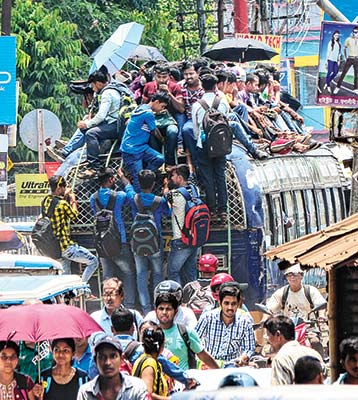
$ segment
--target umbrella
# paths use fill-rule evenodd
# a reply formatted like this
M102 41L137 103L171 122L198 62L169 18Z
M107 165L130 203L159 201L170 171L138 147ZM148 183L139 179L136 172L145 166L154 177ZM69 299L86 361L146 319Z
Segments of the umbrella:
M125 63L134 49L138 46L144 27L143 25L133 22L121 25L117 29L94 56L94 60L90 70L90 74L104 65L105 65L111 75L115 74Z
M75 338L83 338L88 336L95 332L104 330L95 322L91 316L79 308L62 304L31 304L33 305L13 306L7 309L0 309L0 340L9 340L38 342L50 339L57 339L66 337Z
M21 235L17 233L15 229L6 223L0 222L0 251L15 249L21 248L23 244Z
M157 48L152 46L138 45L138 46L132 53L129 58L138 60L149 61L167 61L167 60L163 55Z
M219 61L228 61L245 62L252 61L267 60L278 54L276 51L266 44L254 39L246 39L241 38L237 39L224 39L215 44L208 50L201 55Z

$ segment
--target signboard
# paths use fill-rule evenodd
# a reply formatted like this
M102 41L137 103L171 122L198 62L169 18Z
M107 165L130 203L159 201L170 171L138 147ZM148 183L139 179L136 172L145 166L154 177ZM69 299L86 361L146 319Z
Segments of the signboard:
M281 60L280 67L280 89L289 93L292 93L291 76L291 72L290 61L286 59L287 60Z
M319 57L319 64L318 77L316 91L316 103L321 106L354 108L358 108L358 25L346 23L328 22L324 21L321 26L321 31Z
M261 61L263 62L261 63L266 62L274 64L280 64L281 48L281 36L277 35L264 35L240 33L236 33L235 36L236 38L253 39L257 40L266 44L275 50L278 54L271 59L266 61Z
M11 125L16 123L16 36L0 36L0 125Z
M0 199L7 199L7 186L8 168L7 164L8 160L8 136L4 134L0 134Z
M36 206L40 206L43 199L49 192L49 187L48 178L46 174L18 174L15 176L16 192L16 196L15 201L16 207Z

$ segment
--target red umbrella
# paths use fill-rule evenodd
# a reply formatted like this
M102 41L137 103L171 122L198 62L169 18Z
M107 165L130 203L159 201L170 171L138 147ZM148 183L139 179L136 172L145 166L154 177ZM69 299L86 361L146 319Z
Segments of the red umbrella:
M34 305L13 306L7 309L0 310L0 340L21 340L34 342L38 342L50 339L67 338L83 338L88 336L95 332L104 330L93 320L91 316L82 310L76 307L59 304L32 304Z

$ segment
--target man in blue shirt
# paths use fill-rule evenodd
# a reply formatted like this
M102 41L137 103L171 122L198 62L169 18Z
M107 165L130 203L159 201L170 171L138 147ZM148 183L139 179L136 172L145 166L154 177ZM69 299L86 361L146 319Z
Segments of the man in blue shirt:
M114 192L113 189L116 179L116 172L111 168L106 167L106 168L101 169L98 179L101 188L98 191L98 199L101 205L105 208L108 204L111 193L114 193L116 198L113 211L115 220L121 237L121 252L119 256L111 257L100 257L100 262L103 269L103 280L114 277L120 278L123 282L126 295L125 300L125 306L131 308L135 308L135 297L136 297L134 260L128 243L127 242L124 222L122 216L122 208L127 202L127 195L122 191ZM90 202L94 215L98 211L95 199L95 194L92 194L90 198Z
M145 316L152 308L152 303L149 292L148 283L148 275L150 264L152 268L152 278L153 288L157 286L164 279L163 274L163 245L161 229L161 222L162 216L170 216L170 210L164 197L160 197L160 202L153 214L156 225L159 233L160 241L160 251L152 255L142 256L134 254L137 276L137 288L139 296L139 300ZM141 189L139 196L144 208L150 208L155 200L155 196L152 192L156 180L156 176L154 172L149 170L141 170L138 175L139 184ZM129 181L124 175L120 167L117 172L125 188L124 189L131 205L133 218L137 215L138 211L134 199L136 195L134 188Z
M148 143L151 134L156 134L156 126L154 114L162 111L167 107L169 100L167 93L157 92L151 99L148 104L143 104L136 109L132 114L129 120L128 124L124 133L120 150L122 151L122 157L126 167L132 176L133 184L136 192L140 192L140 188L138 178L139 171L143 169L143 163L146 164L146 168L155 172L164 162L164 156L150 147Z

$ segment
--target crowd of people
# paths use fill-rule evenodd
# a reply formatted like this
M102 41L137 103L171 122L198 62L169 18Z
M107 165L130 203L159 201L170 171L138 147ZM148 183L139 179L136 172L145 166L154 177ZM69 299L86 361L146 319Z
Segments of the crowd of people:
M126 295L123 284L118 278L109 278L104 281L102 291L104 305L102 309L91 314L103 330L84 338L61 338L53 340L48 346L48 351L43 353L41 363L43 367L40 374L33 366L32 359L39 353L33 343L25 342L16 343L10 340L0 342L0 395L2 399L44 400L55 399L145 399L150 398L162 400L168 398L174 391L194 388L199 384L187 371L194 368L211 369L248 365L255 366L250 360L255 353L255 340L252 317L244 305L245 284L236 282L229 274L218 272L217 258L212 253L200 257L199 264L200 271L209 275L187 285L183 289L179 283L169 280L160 282L154 290L154 309L144 316L137 311L124 306ZM271 362L271 385L304 384L323 384L327 377L326 366L320 354L311 347L301 345L295 338L295 325L291 318L281 314L266 319L263 324L272 351L268 358ZM335 384L358 384L357 364L358 360L358 338L346 338L340 344L342 372ZM189 305L198 284L207 296L211 295L211 300L202 302L200 312L195 314ZM304 288L290 285L291 294L288 301L292 310L295 295ZM229 375L222 386L244 385L243 379L231 379ZM295 273L302 277L302 272L292 272L290 267L288 279L290 284ZM257 385L252 378L244 381L249 385ZM295 307L300 308L303 304L296 302Z
M199 204L200 191L193 181L194 176L203 184L209 216L227 224L227 190L225 176L225 156L209 157L203 125L206 106L215 108L225 117L233 135L252 157L262 159L277 153L305 152L318 146L306 129L300 116L280 99L280 88L273 72L266 68L259 68L249 74L235 65L213 64L201 59L172 66L165 64L145 65L126 84L114 81L103 68L90 75L85 95L95 95L89 113L79 122L75 133L68 143L57 142L57 150L49 147L47 152L65 163L86 144L88 169L81 174L82 179L97 178L100 188L92 193L89 200L95 221L96 235L100 236L100 223L108 222L109 239L96 243L97 255L72 240L68 224L77 218L79 210L75 194L67 185L65 173L52 176L49 180L50 194L43 200L43 212L49 217L53 231L60 243L64 272L71 273L71 261L85 265L82 278L87 283L101 265L103 308L91 314L104 331L87 338L62 338L51 342L45 368L39 377L30 362L21 362L24 354L35 354L37 348L28 343L0 342L0 394L3 399L135 399L146 399L149 393L153 399L166 399L179 383L190 390L198 383L185 372L191 368L214 368L248 365L255 352L256 343L252 318L243 301L247 283L236 282L231 275L218 271L218 258L212 254L200 255L200 245L183 241L190 200ZM325 301L314 287L308 290L301 284L303 273L296 265L286 268L288 288L275 293L266 305L274 313L283 312L284 316L273 316L262 322L272 349L272 384L294 384L296 373L303 384L305 379L319 383L323 368L322 356L311 348L302 346L295 340L295 327L290 317L293 312L301 312L306 319L309 311ZM124 166L115 170L101 165L100 155L103 142L117 139ZM162 216L171 216L172 236L166 265L163 257ZM342 384L355 382L351 349L344 352L346 374L341 380ZM166 177L161 195L153 193L159 170L164 164ZM130 233L126 228L123 217L123 206L131 207L133 222ZM310 362L322 367L315 377L304 377L305 365ZM141 236L136 226L141 226L145 236ZM186 163L177 162L184 155ZM123 190L116 190L119 182ZM20 373L16 368L20 359Z

